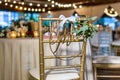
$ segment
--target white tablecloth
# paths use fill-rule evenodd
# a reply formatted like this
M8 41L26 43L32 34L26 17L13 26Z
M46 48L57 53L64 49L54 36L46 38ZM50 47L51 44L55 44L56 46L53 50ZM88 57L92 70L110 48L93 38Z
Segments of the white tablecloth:
M19 39L0 39L0 80L28 80L28 71L33 68L39 68L39 40L35 38L36 39L31 39L21 38ZM86 63L87 61L86 65L87 65L86 69L87 77L89 80L93 80L92 63L91 52L89 43L88 41L87 48L87 54ZM79 50L80 45L75 43L70 45L72 45L72 47L66 47L64 43L59 50L59 53L58 54L62 52L63 54L72 53L72 52L67 50L67 52L65 49L73 50L75 51L79 51ZM71 64L71 63L73 64L77 62L76 60L78 59L76 59L71 61L62 61L62 62L59 60L55 60L51 59L46 61L46 65L59 65L63 64L61 65ZM45 55L51 55L50 50L48 45L49 44L45 45ZM78 45L79 47L77 47ZM53 48L55 48L54 46Z

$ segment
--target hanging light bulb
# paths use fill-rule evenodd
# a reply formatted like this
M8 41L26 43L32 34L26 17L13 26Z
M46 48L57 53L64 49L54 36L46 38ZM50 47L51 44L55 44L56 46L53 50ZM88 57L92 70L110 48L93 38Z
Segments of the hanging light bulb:
M55 7L54 3L53 5L52 3L52 7Z
M54 4L54 1L51 1L52 4Z
M21 6L20 9L21 10L24 8Z
M25 6L24 10L26 11L27 9Z
M76 9L78 7L76 6L72 6Z
M34 8L32 8L32 11L34 11Z
M16 4L16 1L13 1L14 4Z
M48 11L48 14L51 14L51 11Z
M58 2L56 2L55 5L58 5Z
M40 4L37 4L38 7L40 7Z
M5 3L5 6L9 5L7 4L9 3Z
M23 2L20 4L24 5L26 3Z
M43 7L42 12L45 12L45 8L44 9Z
M82 5L79 5L79 8L82 8Z
M39 9L35 9L36 13L38 10Z
M19 6L15 6L16 10L18 7Z
M32 9L28 8L28 12L29 11Z
M28 4L31 6L34 4L30 3Z
M41 10L42 9L38 9L39 13Z
M48 7L48 5L46 4L43 6Z
M10 6L11 7L13 7L12 3Z

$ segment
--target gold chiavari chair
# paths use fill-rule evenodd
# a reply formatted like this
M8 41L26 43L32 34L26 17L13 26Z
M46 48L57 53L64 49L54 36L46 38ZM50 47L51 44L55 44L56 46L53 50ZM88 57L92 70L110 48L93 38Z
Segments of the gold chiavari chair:
M56 18L41 18L40 16L39 21L39 72L40 78L38 79L43 80L57 80L56 77L61 76L59 80L68 80L68 79L65 79L64 79L66 76L70 78L69 79L70 80L84 80L84 70L85 64L86 48L86 41L83 41L83 39L76 37L73 35L73 30L72 32L73 28L72 25L70 25L71 27L68 29L65 28L67 27L64 27L64 30L59 33L59 36L57 32L54 32L58 30L54 30L52 25L54 24L52 22L56 21L56 24L59 24L60 23L60 19ZM67 47L68 46L73 42L83 42L82 44L82 48L80 53L76 54L68 55L57 55L56 53L59 48L60 45L64 43L66 43ZM65 60L67 58L76 58L74 57L79 57L79 62L80 60L79 64L70 65L50 66L46 66L45 60L56 59ZM44 39L44 35L42 30L43 30L42 24L45 20L49 20L50 24L49 29L50 27L49 31L49 35L48 39ZM48 43L50 48L51 52L53 55L49 56L45 56L44 51L46 50L44 46L44 44L45 44ZM55 44L57 45L55 50L52 49L52 45ZM55 33L57 37L53 38L53 33ZM71 76L66 74L71 74L69 73L74 73ZM76 74L76 68L78 68ZM51 76L54 79L50 79ZM72 69L74 68L75 70ZM67 25L63 25L65 26ZM76 75L77 73L77 77Z

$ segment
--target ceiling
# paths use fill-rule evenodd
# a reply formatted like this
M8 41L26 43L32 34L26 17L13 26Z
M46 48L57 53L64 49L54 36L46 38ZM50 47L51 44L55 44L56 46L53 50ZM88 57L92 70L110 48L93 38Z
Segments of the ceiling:
M87 6L92 6L105 4L114 3L120 2L120 0L49 0L51 1L45 0L16 0L17 2L18 3L13 3L14 0L6 0L9 2L5 2L5 0L3 0L1 4L0 5L1 6L0 9L6 10L21 11L25 11L30 12L28 11L33 12L41 12L52 11L63 10L70 9L79 8L80 4L81 5L86 7ZM18 2L24 2L24 5L23 5L20 3ZM29 3L33 3L32 7L31 5L30 7ZM38 8L37 4L41 4L40 5ZM24 10L24 8L27 8L27 10ZM5 4L8 3L8 5ZM15 7L18 6L18 8ZM44 5L47 4L46 6ZM12 7L10 6L13 5ZM21 9L19 8L22 7ZM56 4L57 3L59 4Z

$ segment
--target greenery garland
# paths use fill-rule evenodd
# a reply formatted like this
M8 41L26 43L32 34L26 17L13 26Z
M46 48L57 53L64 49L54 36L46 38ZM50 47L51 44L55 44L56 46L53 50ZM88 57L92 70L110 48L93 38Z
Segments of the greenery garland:
M90 22L94 20L98 17L90 17L92 18L89 17L85 18L85 20L81 23L81 22L77 24L80 24L83 26L79 29L75 30L76 36L78 36L82 35L85 42L86 41L87 41L88 38L93 36L96 31L95 25Z

